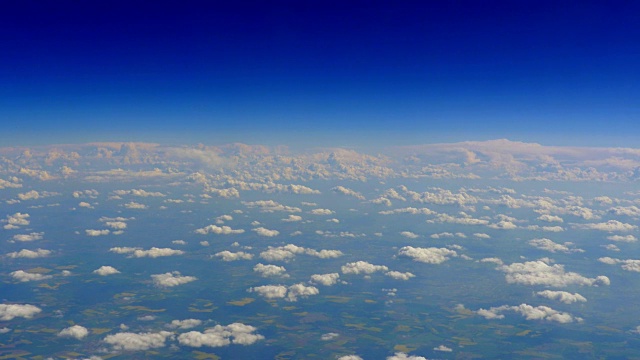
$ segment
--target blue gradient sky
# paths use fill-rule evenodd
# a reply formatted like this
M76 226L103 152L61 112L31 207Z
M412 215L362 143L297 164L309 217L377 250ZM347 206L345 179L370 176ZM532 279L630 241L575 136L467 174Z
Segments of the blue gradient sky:
M0 17L0 121L4 124L0 144L9 145L117 140L180 143L212 143L229 142L349 145L388 144L409 144L502 138L562 145L640 146L640 2L566 1L244 1L177 2L153 1L59 1L4 2Z

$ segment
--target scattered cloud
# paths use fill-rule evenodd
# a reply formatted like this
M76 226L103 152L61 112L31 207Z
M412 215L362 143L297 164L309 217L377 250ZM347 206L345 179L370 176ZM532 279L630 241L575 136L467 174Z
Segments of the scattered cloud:
M162 274L157 274L151 275L154 285L161 287L172 287L188 283L197 280L197 278L192 276L182 276L177 270L173 272L169 272Z
M101 266L101 267L93 271L93 273L103 276L106 276L121 273L117 269L111 266Z

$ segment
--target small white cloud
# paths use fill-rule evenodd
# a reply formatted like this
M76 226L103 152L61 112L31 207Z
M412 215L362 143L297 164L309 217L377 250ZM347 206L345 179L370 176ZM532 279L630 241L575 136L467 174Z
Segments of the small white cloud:
M192 276L182 276L177 270L173 272L169 272L162 274L157 274L151 275L154 284L159 287L172 287L188 283L197 280L197 278Z
M211 233L216 234L225 234L223 235L232 234L239 234L244 233L244 229L233 229L228 226L222 226L220 227L216 225L209 225L202 228L198 229L195 230L196 233L201 234L207 234Z
M37 273L29 273L22 270L16 270L18 271L11 272L10 275L16 280L21 281L19 282L39 281L49 279L53 277L50 275L45 275Z
M78 325L74 325L70 327L68 327L60 331L57 336L62 337L67 337L74 338L78 340L80 340L86 337L89 333L88 329L82 326Z
M98 230L88 229L89 230L85 230L85 232L87 236L101 236L108 235L110 232L110 230L106 229L102 230Z
M279 235L279 231L275 230L270 230L263 227L258 227L260 228L253 229L251 230L257 233L258 235L266 237L273 237Z
M411 278L415 277L415 275L409 272L404 272L394 271L390 271L386 273L385 274L385 275L397 280L408 280Z
M452 349L444 345L439 345L441 346L435 347L433 349L434 351L447 352L452 352Z
M336 333L326 333L321 335L321 340L324 341L329 341L334 339L340 336Z
M376 265L363 261L354 262L348 263L342 266L341 270L343 274L371 274L375 272L382 271L388 271L387 267L383 265Z
M310 211L311 214L316 215L330 215L334 213L332 210L328 209L327 209L317 208L319 209L314 209Z
M6 254L7 257L14 258L39 258L48 256L53 252L49 251L51 250L37 249L34 251L26 249L23 249L18 252L13 252Z
M146 209L149 207L146 205L135 202L132 201L123 205L125 208L130 209Z
M412 232L408 231L403 231L399 234L407 238L414 239L419 237L420 236Z
M337 283L339 279L339 274L337 273L329 273L327 274L315 274L311 276L311 282L313 283L320 284L325 286L329 286L333 285Z
M165 346L166 339L172 337L173 333L165 331L154 333L136 333L124 332L106 336L103 341L112 346L114 350L133 351L142 351L156 348L160 348Z
M288 217L289 218L282 219L282 221L287 222L297 222L302 220L302 217L297 215L290 214Z
M566 304L569 304L577 302L585 302L588 300L581 295L577 293L571 293L562 291L543 290L545 291L540 291L535 294L553 300L557 300L562 302Z
M449 260L450 257L455 257L459 255L456 252L456 251L445 248L437 248L433 247L429 248L415 248L410 246L406 246L399 249L398 255L407 257L411 258L415 261L427 263L432 264L439 264Z
M9 321L17 317L20 317L28 319L32 318L34 315L39 314L42 310L34 305L26 304L0 304L0 321Z
M168 326L168 327L176 329L188 329L202 325L202 321L197 319L186 319L184 320L173 320Z
M225 326L217 325L202 332L192 331L178 335L178 341L181 345L199 348L203 346L210 347L219 347L226 346L230 344L244 345L244 346L253 344L264 339L264 336L256 333L257 329L252 326L239 323L235 323Z
M102 266L92 272L101 276L106 276L120 273L121 272L111 266Z
M266 265L259 263L253 267L253 271L259 273L263 277L289 277L286 273L286 269L282 266L270 265Z
M224 250L226 251L219 252L214 255L214 256L222 258L223 261L250 260L253 258L253 255L251 254L240 251L241 252L232 252L228 251Z

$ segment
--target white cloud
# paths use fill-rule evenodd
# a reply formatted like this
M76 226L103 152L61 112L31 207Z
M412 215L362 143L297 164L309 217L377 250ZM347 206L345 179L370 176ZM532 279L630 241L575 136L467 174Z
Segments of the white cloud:
M383 265L374 265L370 263L363 261L354 262L348 263L341 267L342 274L371 274L378 271L388 271L387 267Z
M108 235L110 232L111 231L107 229L101 230L86 229L85 232L87 236L99 236Z
M269 237L273 237L279 235L279 232L280 231L267 229L263 227L259 227L251 230L255 232L260 236Z
M483 233L474 233L473 236L477 238L486 239L492 238L491 237L491 236L487 234Z
M224 226L220 227L216 225L209 225L202 228L198 229L195 230L196 233L201 234L207 234L211 233L216 234L239 234L244 233L243 229L234 230L228 226Z
M135 351L141 351L156 348L160 348L165 346L166 339L172 337L173 333L166 331L162 331L155 333L138 333L124 332L106 336L103 341L112 346L114 350Z
M427 360L426 358L421 356L409 355L405 353L401 352L397 352L393 356L389 356L385 359L388 360Z
M542 215L538 217L538 221L539 220L547 222L556 222L563 223L564 221L561 217L553 215L546 214L542 214Z
M131 202L124 204L123 206L128 209L147 209L148 207L148 206L143 204L131 201Z
M537 292L537 295L553 300L557 300L562 302L566 304L569 304L577 302L585 302L588 300L581 295L577 293L571 293L563 291L544 290Z
M30 221L27 219L31 216L30 215L26 213L19 213L19 212L12 215L7 215L6 219L1 221L6 223L8 224L4 225L4 229L16 229L20 227L21 226L26 226L30 224Z
M408 238L413 239L417 238L420 236L412 232L408 231L403 231L399 233L401 235Z
M78 325L74 325L70 327L68 327L60 331L57 336L62 337L69 337L74 338L78 340L80 340L86 337L89 333L88 329L82 326Z
M433 349L434 351L447 352L452 352L452 349L444 345L439 345L441 346L435 347Z
M12 239L15 241L26 242L34 241L43 239L44 232L39 232L41 233L32 232L34 233L26 234L18 234L14 235Z
M81 202L77 205L80 207L89 208L93 208L93 207L90 203L86 202Z
M486 318L487 319L500 319L504 318L503 312L510 311L518 313L528 320L543 320L552 322L567 323L575 321L581 322L582 319L574 317L570 314L565 312L560 312L546 306L540 306L534 307L527 304L521 304L517 306L511 306L505 305L498 307L493 307L489 309L481 309L476 312L477 314Z
M122 254L128 253L132 254L129 256L138 258L147 257L153 258L169 256L180 255L184 254L185 252L181 250L177 250L169 248L161 248L153 247L148 250L143 250L138 248L124 247L115 247L108 250L111 252Z
M11 272L10 275L16 280L21 281L19 282L39 281L49 279L53 277L50 275L45 275L37 273L29 273L22 270L16 270L18 271Z
M34 251L26 249L23 249L18 252L13 252L6 254L7 257L14 258L37 258L49 256L52 252L50 250L38 249Z
M332 210L328 209L327 209L317 208L319 209L314 209L310 211L311 214L318 215L330 215L334 213Z
M427 248L415 248L411 246L406 246L399 249L398 255L412 258L415 261L432 264L440 264L446 261L451 257L455 257L459 255L455 251L445 248L437 248L433 247Z
M575 272L565 272L564 266L559 264L549 265L545 262L539 260L522 263L515 263L499 266L497 269L505 273L505 278L508 283L517 283L527 285L539 285L555 287L564 287L572 285L594 286L601 285L610 285L610 280L605 276L598 276L595 278L587 278Z
M184 320L174 320L168 325L170 328L179 329L188 329L202 325L202 321L197 319L186 319Z
M365 197L361 194L360 193L345 187L341 186L337 186L333 188L332 187L331 191L342 194L354 197L360 200L365 200Z
M415 275L409 272L404 272L394 271L390 271L384 274L394 279L401 280L408 280L411 278L415 277Z
M556 243L549 239L542 238L540 239L534 239L529 241L529 244L534 247L539 249L548 251L553 253L558 252L570 253L571 252L585 252L581 249L570 249L567 245L567 243L561 244Z
M578 224L574 224L574 227L580 229L593 230L597 230L611 232L626 232L636 230L638 226L625 223L615 220L609 220L609 221L601 223Z
M259 273L263 277L273 277L271 276L288 277L286 270L283 266L269 265L265 265L261 263L259 263L253 267L253 271Z
M228 251L224 250L226 251L219 252L214 255L214 256L222 258L223 261L250 260L253 258L253 255L251 254L240 251L241 252L232 252Z
M273 212L277 211L290 212L299 212L303 211L300 208L287 206L278 203L272 200L260 200L262 201L248 202L243 202L241 203L250 208L259 208L263 212Z
M396 214L406 213L414 215L422 214L423 215L430 215L435 214L435 212L427 208L423 208L405 207L407 208L402 208L391 210L384 211L380 211L379 214L383 215L387 215Z
M639 208L635 206L631 206L625 207L620 206L618 207L613 207L608 211L611 213L618 216L625 215L623 216L636 217L640 217L640 208Z
M249 288L248 292L254 292L268 299L273 299L284 298L286 301L293 302L297 301L299 296L305 298L309 296L319 294L319 290L315 287L311 286L307 286L301 283L297 283L288 287L281 285L267 285Z
M173 244L182 245L187 245L187 242L183 240L173 240L172 242Z
M32 318L34 315L39 314L42 310L34 305L26 304L0 304L0 321L9 321L17 317L20 317L28 319Z
M336 359L338 360L363 360L363 358L357 355L344 355L346 356L342 356L338 358Z
M246 345L250 345L256 342L264 339L264 335L256 334L257 329L252 326L239 323L234 323L227 326L217 325L202 332L192 331L178 335L178 341L181 345L199 348L203 346L212 347L219 347L226 346L230 344Z
M638 239L633 235L614 235L606 237L609 240L619 242L636 242Z
M287 222L294 222L301 221L302 219L302 217L297 215L290 214L288 217L289 218L282 219L282 221Z
M127 223L122 221L108 221L104 224L107 226L115 230L122 230L127 228Z
M188 283L197 280L197 278L192 276L182 276L177 270L173 272L169 272L162 274L157 274L151 275L154 284L159 287L171 287L180 285Z
M101 266L101 267L93 271L93 273L103 276L106 276L120 273L121 272L111 266Z
M311 276L311 282L313 283L320 284L326 286L331 286L337 283L339 279L339 274L337 273L330 273L326 274L315 274Z
M326 333L321 335L321 340L324 341L329 341L334 339L340 336L339 335L338 333Z

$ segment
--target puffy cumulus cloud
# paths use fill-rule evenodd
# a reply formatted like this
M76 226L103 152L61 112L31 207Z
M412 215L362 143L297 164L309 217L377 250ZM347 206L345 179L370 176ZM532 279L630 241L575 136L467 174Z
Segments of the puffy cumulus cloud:
M91 209L95 208L89 203L87 202L81 202L77 205L80 207L82 207Z
M37 249L34 251L26 249L19 250L21 251L8 253L7 252L6 256L12 258L39 258L48 256L53 252L49 251L51 250Z
M415 277L415 275L409 272L404 272L394 271L390 271L385 273L385 275L398 280L408 280L411 278Z
M82 326L78 325L73 325L73 326L65 328L58 333L57 336L62 337L67 337L74 338L78 340L80 340L86 337L89 333L88 329Z
M487 319L502 319L505 317L502 313L506 311L510 311L518 313L528 320L542 320L551 322L566 323L570 323L576 321L581 322L583 319L575 317L568 313L558 311L546 306L537 306L535 307L524 303L517 306L511 306L505 305L498 307L493 307L489 309L479 309L476 313L481 316L485 317Z
M306 298L306 297L319 294L319 290L313 286L307 286L302 283L298 283L287 287L283 285L267 285L249 288L248 292L254 292L267 299L273 299L284 298L286 301L293 302L297 301L299 297Z
M341 356L336 360L363 360L363 358L357 355L344 355L346 356Z
M265 298L270 299L285 298L287 291L287 287L282 285L262 285L264 286L253 287L248 289L249 292L256 293L261 296Z
M12 330L6 327L2 327L1 329L0 327L0 334L5 334L11 331Z
M24 193L20 193L17 195L20 200L34 200L48 197L53 196L60 195L59 193L53 192L49 192L45 191L39 192L35 190L31 190L31 191Z
M233 229L228 226L222 226L220 227L216 225L209 225L202 228L197 229L196 228L195 233L202 234L207 234L211 233L216 234L225 234L223 235L232 234L240 234L245 232L245 230L241 229Z
M617 207L613 207L609 209L609 212L615 215L620 216L625 215L623 216L636 217L640 217L640 208L639 208L635 206L631 206L625 207L619 206Z
M360 193L348 188L341 186L336 186L331 189L333 192L345 195L354 197L360 200L365 200L365 197L361 194Z
M172 287L188 283L197 280L197 278L192 276L182 276L177 270L173 272L169 272L162 274L157 274L151 275L154 285L161 287Z
M259 273L263 277L274 277L278 276L283 277L289 277L286 273L286 268L282 266L270 265L266 265L259 263L253 267L253 271Z
M132 202L126 203L123 206L128 209L147 209L148 207L148 206L143 204L131 201Z
M282 221L287 222L294 222L301 221L302 219L302 217L297 215L290 214L288 217L289 218L282 219Z
M245 345L250 345L256 342L265 339L263 335L255 333L258 328L240 323L233 323L225 326L217 325L212 328L207 329L203 332L192 331L178 335L178 341L181 345L199 348L203 346L212 347L219 347L226 346L230 344Z
M74 191L71 195L75 198L83 198L87 197L92 198L96 198L99 194L98 190L90 189L89 190L79 191Z
M441 232L443 233L438 233L430 235L430 237L435 239L444 238L450 238L454 237L454 235L453 233L445 232Z
M122 221L108 221L104 224L108 227L115 230L123 230L127 228L127 223Z
M269 237L274 237L280 234L279 233L279 232L280 231L267 229L263 227L259 227L251 230L255 232L260 236Z
M201 325L203 321L196 319L187 319L183 320L174 320L169 324L167 326L174 329L188 329L196 327Z
M640 260L632 259L625 260L617 259L609 257L603 257L598 259L600 262L611 265L622 264L621 267L623 270L635 272L640 272Z
M338 333L326 333L321 335L321 340L324 341L329 341L334 339L340 336L339 335Z
M490 235L483 233L474 233L473 236L480 239L490 239L491 237Z
M18 317L29 319L38 314L43 310L33 305L27 304L0 304L0 321L8 321Z
M384 215L400 214L405 213L415 215L420 215L418 214L427 215L431 215L435 214L435 212L427 208L421 208L407 207L405 208L401 208L392 210L380 211L379 214Z
M101 230L86 229L88 230L85 230L85 234L88 236L93 236L91 237L100 236L108 235L110 232L111 231L107 229Z
M401 352L397 352L393 356L389 356L385 359L388 360L427 360L426 358L421 356L409 355L405 353Z
M515 263L499 266L497 269L505 273L505 278L508 283L515 283L527 285L538 285L556 287L564 287L572 285L590 286L609 285L610 281L608 277L604 276L598 276L595 278L588 278L574 272L566 272L563 265L558 264L550 265L546 262L538 260L521 263Z
M21 282L38 281L44 280L52 278L52 276L50 275L45 275L37 273L32 273L26 272L22 270L19 270L15 271L10 273L10 274L13 278L14 279Z
M620 251L620 248L617 246L613 244L608 244L606 245L600 245L603 247L608 250L613 251Z
M585 302L588 300L581 295L577 293L571 293L562 291L543 290L545 291L540 291L536 293L539 296L547 298L553 300L557 300L562 302L568 304L579 302Z
M16 177L13 177L8 180L0 179L0 189L11 188L21 188L23 185L19 183L20 179Z
M235 252L225 251L227 250L216 253L214 256L217 257L222 258L223 261L249 260L253 259L253 255L245 252L239 251L240 252Z
M415 261L432 264L440 264L448 260L452 257L457 257L458 255L456 251L445 248L437 248L433 247L427 248L421 248L419 247L415 248L411 246L406 246L399 249L398 255L407 257L411 258Z
M140 248L122 247L114 247L108 251L120 254L130 254L130 257L140 258L145 257L155 258L168 256L181 255L185 253L185 251L168 248L161 248L153 247L148 250L138 249Z
M173 240L172 242L173 244L182 245L186 245L187 243L186 241L182 240Z
M433 349L434 351L447 352L452 352L452 349L444 345L439 345L438 347L434 347Z
M288 244L284 246L275 248L270 246L267 251L261 252L260 257L269 261L287 261L295 257L296 254L304 254L321 258L337 258L344 254L338 250L327 250L323 249L319 251L314 249L309 249L292 244Z
M26 234L17 234L12 237L13 241L26 242L34 241L43 239L44 232L39 232L41 233L32 232L34 233Z
M493 257L491 258L484 258L480 260L479 261L479 262L488 263L493 263L499 265L503 265L503 261L502 260L498 258Z
M467 214L461 211L460 216L456 217L448 214L438 214L435 219L427 220L428 223L449 223L465 225L488 225L489 221L484 219L480 219L474 218Z
M144 333L140 333L122 332L107 336L102 340L107 344L111 345L114 350L133 351L142 351L151 349L164 347L167 339L173 336L173 333L166 331L162 331L154 333L150 332Z
M113 193L119 196L130 195L141 197L165 197L165 194L158 192L149 192L145 190L141 189L134 189L130 190L115 190Z
M302 211L301 209L296 207L286 206L272 200L260 200L262 201L246 202L241 203L250 208L257 208L261 210L259 211L266 212L273 212L277 211L288 212L293 212L293 213Z
M226 221L232 221L233 219L234 218L230 215L225 215L227 214L216 217L216 223L218 224L222 224Z
M319 294L319 290L313 286L307 286L301 283L300 283L289 286L286 299L288 301L293 302L297 301L298 297L306 298L306 297Z
M566 253L575 252L585 252L581 249L571 249L566 245L572 245L572 243L558 244L549 239L545 238L539 239L534 239L527 242L532 246L539 249L555 253L556 252L562 252Z
M371 274L375 272L382 271L388 271L388 267L383 265L376 265L363 261L354 262L348 263L342 266L341 270L343 274Z
M408 231L403 231L399 233L401 234L400 235L407 238L414 239L419 237L420 236L412 232Z
M512 222L506 220L502 220L496 223L487 225L487 227L494 229L496 229L509 230L518 228L518 226Z
M329 215L334 214L334 211L327 209L317 208L319 209L314 209L310 211L311 214L316 215Z
M550 222L556 222L563 223L564 221L561 217L553 215L545 214L541 214L537 219L541 221Z
M209 187L209 188L205 189L210 193L211 193L223 198L238 198L240 197L240 193L237 189L232 187L228 188L221 189Z
M606 237L609 240L619 242L636 242L638 239L633 235L614 235Z
M29 220L30 215L26 213L21 213L19 212L12 215L7 215L5 219L1 221L6 224L3 229L16 229L22 226L26 226L30 224Z
M542 227L538 225L530 225L523 228L533 231L537 231L556 232L563 232L564 228L560 226L542 226Z
M596 230L610 232L627 232L635 230L639 227L638 226L625 223L615 220L608 220L610 221L600 223L578 224L574 224L574 228L580 229L591 230Z
M316 284L320 284L326 286L331 286L337 283L339 279L339 274L337 273L330 273L326 274L315 274L311 276L311 282Z
M106 276L121 273L117 269L111 266L102 266L92 272L101 276Z

